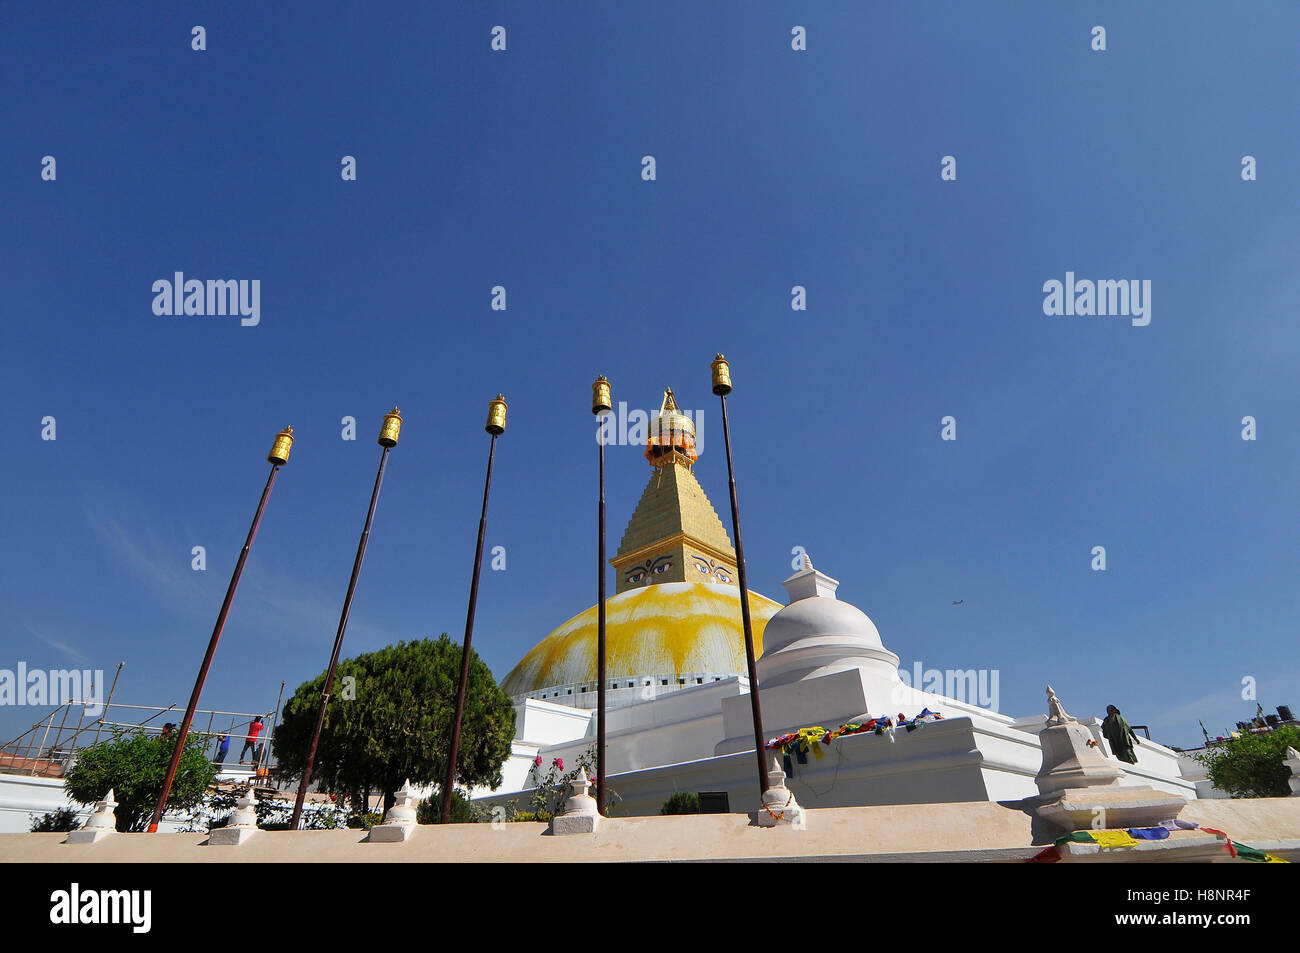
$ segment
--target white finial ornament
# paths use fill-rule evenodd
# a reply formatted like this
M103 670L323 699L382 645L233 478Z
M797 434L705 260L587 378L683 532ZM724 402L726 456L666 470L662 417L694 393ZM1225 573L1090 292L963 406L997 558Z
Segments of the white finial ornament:
M116 832L115 809L117 805L114 792L111 788L102 800L96 802L94 811L82 829L70 833L64 843L94 843Z
M566 800L564 812L551 820L551 832L556 835L594 833L602 820L597 809L595 798L590 796L589 791L591 785L584 767L580 767L578 774L571 783L573 795Z
M790 577L782 583L787 592L791 603L804 599L817 597L834 599L839 582L814 568L809 554L805 551L799 555L798 563L800 568Z
M419 799L408 778L395 794L395 804L385 815L383 823L372 828L367 842L400 842L409 839L417 825L417 807Z
M1288 746L1283 763L1291 772L1289 783L1292 797L1300 797L1300 752L1293 747Z
M251 783L236 804L236 808L225 827L213 830L209 837L209 846L237 846L247 841L258 832L256 813L256 802Z
M795 801L794 794L785 786L785 775L779 756L779 749L773 749L768 752L768 789L761 796L760 808L754 816L756 825L760 827L775 827L781 825L787 825L799 830L806 829L806 815L802 807Z

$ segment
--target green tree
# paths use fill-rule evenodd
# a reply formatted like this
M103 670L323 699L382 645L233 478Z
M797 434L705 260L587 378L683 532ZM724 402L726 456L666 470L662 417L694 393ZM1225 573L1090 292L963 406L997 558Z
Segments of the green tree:
M339 662L311 777L324 789L349 796L354 804L365 804L369 793L383 791L386 811L394 802L394 793L408 777L413 785L441 785L444 778L462 650L446 636L402 643ZM501 767L509 755L515 728L513 704L476 653L472 653L455 777L462 786L486 785L494 789L502 783ZM285 705L281 723L273 739L274 753L284 774L301 778L325 678L324 673L299 687Z
M1290 772L1283 762L1288 745L1300 749L1300 728L1283 727L1272 731L1257 733L1243 733L1238 737L1215 746L1193 757L1207 768L1208 776L1216 788L1233 796L1242 798L1285 797L1290 794L1289 782Z
M116 732L113 738L79 751L74 765L65 778L64 789L73 801L86 805L102 800L110 789L119 805L115 809L117 831L143 831L152 815L175 747L175 737L151 736L138 729L130 733ZM187 739L168 800L168 811L192 811L202 803L205 793L217 772L205 754L207 736L192 732Z

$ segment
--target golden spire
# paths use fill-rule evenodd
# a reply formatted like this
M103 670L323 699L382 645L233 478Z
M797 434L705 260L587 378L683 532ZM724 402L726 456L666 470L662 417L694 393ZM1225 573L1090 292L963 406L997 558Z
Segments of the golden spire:
M666 389L659 415L649 422L646 458L655 469L627 526L615 558L610 561L617 571L616 592L658 583L687 582L735 585L735 553L725 528L690 468L697 458L694 420L679 408L671 389Z

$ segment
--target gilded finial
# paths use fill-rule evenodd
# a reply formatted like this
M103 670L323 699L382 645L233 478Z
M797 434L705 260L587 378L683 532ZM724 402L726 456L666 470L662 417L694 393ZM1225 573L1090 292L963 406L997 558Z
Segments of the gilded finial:
M506 425L507 404L502 394L498 393L495 399L490 402L488 418L485 427L487 432L495 436L504 432Z
M592 386L592 413L598 415L612 409L611 385L604 375L600 375Z
M712 378L712 390L715 395L724 396L732 392L732 385L729 370L729 364L721 353L717 353L715 359L711 364Z
M384 416L378 441L379 445L389 448L396 446L400 437L400 432L403 418L396 404L392 410Z
M281 432L276 435L272 448L267 457L267 461L277 466L281 466L287 463L294 440L292 426L286 426Z
M691 465L699 458L695 445L695 429L693 419L687 414L682 412L676 402L671 388L665 388L661 409L649 422L647 429L647 444L645 456L652 466L661 467L676 463Z

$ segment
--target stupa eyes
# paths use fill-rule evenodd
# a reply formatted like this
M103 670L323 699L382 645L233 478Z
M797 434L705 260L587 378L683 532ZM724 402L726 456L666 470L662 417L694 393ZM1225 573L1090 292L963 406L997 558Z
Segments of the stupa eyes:
M702 574L708 576L715 576L720 582L729 583L731 578L728 570L716 564L713 560L698 556L694 556L696 569Z
M662 556L655 559L648 559L644 565L630 571L626 578L627 584L637 584L645 580L649 574L660 575L671 569L672 565L667 556Z

